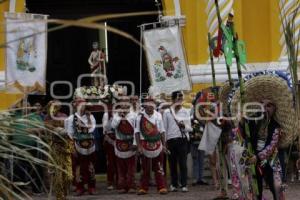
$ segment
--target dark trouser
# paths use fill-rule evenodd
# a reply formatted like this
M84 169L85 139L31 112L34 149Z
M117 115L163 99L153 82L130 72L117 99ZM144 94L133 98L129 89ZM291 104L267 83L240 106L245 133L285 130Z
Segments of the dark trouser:
M204 162L205 152L201 150L198 150L199 143L195 144L197 143L191 145L191 154L193 161L193 177L194 181L201 182L203 178Z
M136 188L135 181L136 162L136 156L132 156L128 158L122 158L116 157L117 161L118 177L118 189L123 189L127 190L134 189Z
M117 160L114 149L114 146L110 144L107 142L104 143L104 148L106 152L107 158L107 184L108 186L112 186L117 184Z
M275 200L276 198L276 194L274 184L273 174L273 170L271 166L267 163L264 167L261 167L261 173L260 170L257 168L259 167L257 164L256 168L256 172L258 188L259 193L258 196L258 200L262 200L263 188L263 179L264 179L266 183L269 187L273 195L273 199Z
M281 177L283 182L286 182L286 170L285 155L285 149L280 149L279 147L278 152L278 156L280 163L281 168L282 170Z
M186 139L180 138L175 138L167 141L168 148L170 152L169 159L169 163L171 175L171 183L174 187L178 187L178 179L177 166L179 163L180 175L180 182L182 187L185 187L187 184L187 161L188 143Z
M153 158L149 158L145 156L143 156L141 157L142 163L142 170L143 168L140 184L141 189L148 191L149 187L150 175L151 169L152 167L152 170L155 174L155 178L157 186L157 190L159 190L165 188L166 188L166 182L164 173L163 168L164 153L162 151L157 157Z
M76 188L79 192L80 191L84 189L84 185L87 184L89 189L95 189L96 180L95 177L95 167L94 169L96 158L96 154L94 151L92 154L88 155L83 155L79 153L78 153L76 159L75 157L76 163L77 163L75 172Z

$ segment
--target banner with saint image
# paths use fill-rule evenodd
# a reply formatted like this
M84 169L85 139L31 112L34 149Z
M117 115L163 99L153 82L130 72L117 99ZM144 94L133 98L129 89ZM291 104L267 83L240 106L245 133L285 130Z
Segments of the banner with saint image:
M178 26L171 26L173 27L158 28L156 29L146 30L143 32L143 36L146 54L148 65L148 70L153 88L154 93L162 93L169 94L175 91L180 90L184 90L188 91L191 90L191 83L188 68L185 57L184 49L180 30Z
M6 84L8 92L32 94L45 94L46 76L46 68L47 46L47 23L45 19L47 19L47 15L39 15L24 13L5 13L6 29Z

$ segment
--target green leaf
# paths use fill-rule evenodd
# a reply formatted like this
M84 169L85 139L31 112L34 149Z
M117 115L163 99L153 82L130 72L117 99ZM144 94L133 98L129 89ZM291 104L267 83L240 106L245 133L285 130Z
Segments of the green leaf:
M245 46L245 42L244 41L238 40L237 43L237 51L239 58L240 64L244 65L247 61L246 50Z
M232 42L228 41L226 41L224 47L224 52L226 63L227 65L231 66L232 64L233 53L232 48L233 50L233 46Z
M221 28L222 30L224 35L225 35L226 40L230 40L228 41L232 40L233 36L231 30L228 28L223 24L222 23Z

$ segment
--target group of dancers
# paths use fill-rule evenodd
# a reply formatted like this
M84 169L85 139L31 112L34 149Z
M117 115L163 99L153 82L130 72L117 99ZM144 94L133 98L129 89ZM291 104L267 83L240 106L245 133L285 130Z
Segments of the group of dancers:
M143 99L141 109L131 105L133 100L126 96L121 96L118 102L109 106L107 112L104 113L102 121L104 138L104 146L107 158L107 189L111 190L115 189L120 193L135 193L143 195L148 193L151 170L153 171L158 193L163 194L176 191L188 192L187 181L187 156L189 151L191 138L190 133L195 132L193 123L197 118L191 114L189 110L183 107L184 96L180 90L171 94L172 103L161 110L157 111L155 99L149 96ZM210 157L213 175L219 181L221 194L215 199L228 199L227 188L227 178L231 177L233 188L233 199L263 199L263 178L268 184L274 199L284 199L284 189L281 180L281 169L277 154L277 149L281 131L279 124L274 118L277 106L269 100L265 99L262 103L264 110L262 118L248 119L244 118L239 122L239 126L234 129L230 121L218 120L198 121L203 124L202 135L210 132L209 124L219 127L222 133L218 143ZM72 164L73 183L76 188L76 195L83 195L86 191L91 195L96 193L95 163L96 159L94 131L96 127L96 119L88 109L88 105L84 99L75 99L73 104L77 111L63 121L63 127L69 138L68 148L66 153L61 153L58 157L66 156L71 158L72 162L66 162ZM136 186L135 179L137 159L141 160L141 170L140 183ZM168 157L171 180L167 188L165 157ZM57 185L61 187L55 192L66 195L68 186L65 182ZM251 144L253 151L247 151L247 143ZM250 137L246 133L246 129L250 130ZM66 179L61 175L60 181ZM228 170L227 175L221 172ZM201 107L197 112L201 113ZM73 148L73 152L68 150Z

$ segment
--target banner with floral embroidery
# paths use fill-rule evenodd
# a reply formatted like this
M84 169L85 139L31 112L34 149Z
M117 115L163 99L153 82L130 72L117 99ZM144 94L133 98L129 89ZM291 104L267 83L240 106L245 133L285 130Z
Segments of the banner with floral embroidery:
M148 65L148 70L155 93L164 93L169 94L177 90L191 90L191 86L190 77L187 64L185 57L181 34L180 30L178 26L172 26L174 27L158 28L159 29L145 30L143 33L143 37L145 46L146 54Z
M26 94L34 93L45 94L46 76L46 67L47 45L47 15L39 15L24 13L5 13L6 21L6 44L7 42L6 51L6 82L8 87L8 91L16 93L28 93Z

